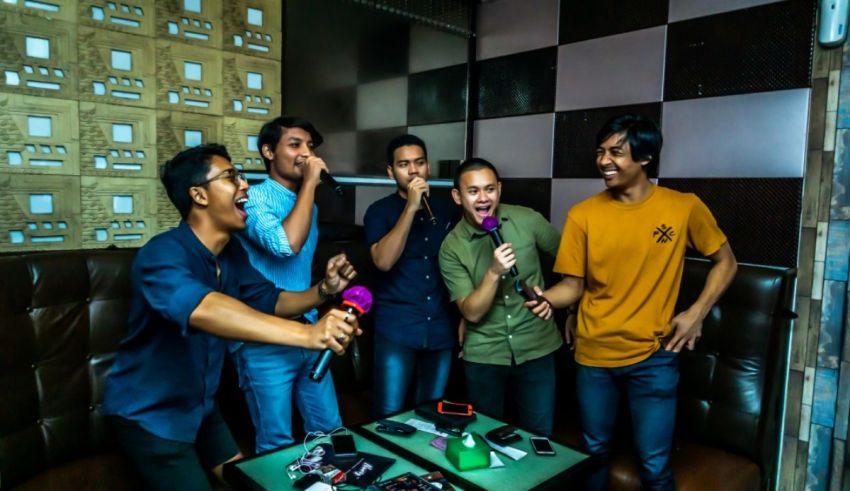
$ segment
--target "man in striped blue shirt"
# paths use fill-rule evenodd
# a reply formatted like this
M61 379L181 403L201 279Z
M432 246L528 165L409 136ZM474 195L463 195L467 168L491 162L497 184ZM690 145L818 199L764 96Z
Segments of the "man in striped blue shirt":
M293 117L278 117L261 127L257 145L270 175L265 181L250 188L248 203L245 208L248 214L247 227L239 236L253 266L278 287L287 290L300 291L310 287L312 261L318 240L317 208L314 203L315 189L320 183L320 172L328 169L324 161L315 155L314 149L322 143L322 137L309 121ZM331 374L318 383L307 378L319 352L298 348L245 342L231 344L231 351L256 431L256 452L262 452L292 443L292 404L293 396L305 425L305 431L330 431L342 425ZM304 315L305 322L315 323L318 317L315 309Z

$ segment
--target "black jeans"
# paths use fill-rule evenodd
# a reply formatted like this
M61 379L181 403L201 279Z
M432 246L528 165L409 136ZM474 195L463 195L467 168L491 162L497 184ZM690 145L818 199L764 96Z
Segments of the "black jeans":
M525 429L542 436L550 436L553 430L553 423L555 400L555 366L554 353L517 365L513 360L510 366L477 363L464 361L469 398L474 408L498 419L503 419L506 396L509 386L515 401L518 424Z
M149 489L164 490L211 490L212 487L206 472L235 456L240 451L218 409L217 408L202 422L195 443L183 442L161 438L149 432L136 423L119 416L107 416L107 420L121 449L144 478Z

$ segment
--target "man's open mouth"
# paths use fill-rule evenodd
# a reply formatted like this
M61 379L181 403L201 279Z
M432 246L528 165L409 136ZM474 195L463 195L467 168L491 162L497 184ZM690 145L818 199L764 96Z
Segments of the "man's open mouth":
M619 172L619 170L615 167L609 167L605 168L599 169L605 179L611 179L617 176Z
M247 197L241 197L236 199L235 204L236 207L239 213L242 217L243 219L247 219L247 213L244 209L245 204L247 203L248 199Z

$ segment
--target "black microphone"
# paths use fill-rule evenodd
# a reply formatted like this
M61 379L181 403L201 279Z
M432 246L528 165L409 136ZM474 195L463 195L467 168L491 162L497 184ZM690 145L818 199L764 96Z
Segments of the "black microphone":
M324 183L331 187L334 192L339 196L343 196L344 192L342 187L328 172L323 169L320 173L320 180Z
M354 286L345 290L342 294L343 301L340 308L346 312L357 317L369 312L373 302L372 294L366 287L360 286ZM332 350L327 347L320 355L314 364L308 378L315 382L320 382L328 371L334 354Z
M500 225L497 217L491 215L484 218L480 227L487 232L491 237L496 246L499 247L505 243L499 231ZM518 277L518 271L515 265L510 268L510 273L512 277Z
M437 218L434 216L429 200L424 193L421 198L421 203L426 214L433 225L437 225Z

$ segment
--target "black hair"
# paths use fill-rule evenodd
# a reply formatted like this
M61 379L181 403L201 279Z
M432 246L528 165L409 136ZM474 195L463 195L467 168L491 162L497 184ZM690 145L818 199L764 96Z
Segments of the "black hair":
M500 175L494 165L490 162L482 158L470 158L461 163L458 167L455 172L453 186L456 189L460 190L459 184L461 175L469 171L478 170L486 168L491 170L495 175L497 182L501 181Z
M284 132L283 128L299 128L309 133L312 139L313 148L319 147L323 142L323 137L309 121L298 117L284 116L280 116L264 124L260 130L258 136L257 147L263 160L267 173L270 169L270 161L263 155L262 151L263 145L268 145L272 152L276 148Z
M427 160L427 148L424 141L420 138L414 135L408 134L403 134L393 138L388 144L386 149L387 161L388 166L392 166L394 162L394 153L396 149L404 146L415 145L421 147L423 151L425 159Z
M596 135L596 146L598 147L606 140L613 135L623 133L631 151L632 159L637 162L644 161L650 161L644 168L648 175L652 174L651 170L657 167L663 142L662 134L656 122L648 118L632 114L627 114L612 118L605 123Z
M161 166L160 173L160 178L166 190L168 196L184 220L188 217L192 207L192 200L189 193L190 188L205 180L210 168L210 161L213 156L219 156L231 161L231 157L224 146L210 143L201 145L186 149L178 153L171 159Z

